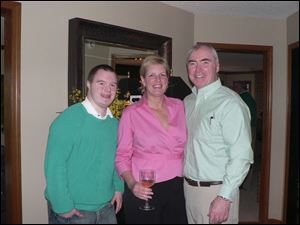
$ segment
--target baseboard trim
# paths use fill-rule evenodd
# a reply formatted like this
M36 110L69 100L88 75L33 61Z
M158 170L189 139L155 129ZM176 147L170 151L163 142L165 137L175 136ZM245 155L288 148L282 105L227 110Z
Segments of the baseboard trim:
M284 222L276 219L268 219L268 224L284 224Z

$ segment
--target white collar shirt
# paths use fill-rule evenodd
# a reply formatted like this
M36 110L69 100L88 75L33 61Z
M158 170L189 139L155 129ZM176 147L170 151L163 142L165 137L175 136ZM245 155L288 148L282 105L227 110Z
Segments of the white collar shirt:
M91 103L88 98L84 98L86 99L82 102L83 107L84 106L88 113L92 115L98 119L103 120L105 120L107 117L108 116L112 118L113 118L113 115L110 109L108 108L107 107L106 113L103 117L99 114Z

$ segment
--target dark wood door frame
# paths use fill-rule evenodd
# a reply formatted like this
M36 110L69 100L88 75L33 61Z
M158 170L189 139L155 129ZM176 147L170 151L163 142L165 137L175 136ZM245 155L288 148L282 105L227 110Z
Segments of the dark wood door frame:
M249 53L259 54L263 55L263 98L264 103L263 112L264 117L262 127L262 157L261 162L263 162L261 166L260 189L259 216L259 223L268 223L269 195L270 166L271 135L271 131L272 125L271 121L272 115L272 70L273 64L272 60L273 56L273 46L249 45L229 44L215 43L211 44L219 51L224 52Z
M5 31L4 45L5 45L4 55L5 59L4 72L5 77L4 80L4 121L5 135L6 157L5 169L6 171L6 224L22 224L22 218L21 173L21 159L20 136L20 55L21 21L21 4L16 2L6 1L1 1L1 16L4 16L5 23L4 27Z
M290 134L291 128L291 118L292 100L291 102L292 96L292 51L297 48L299 48L299 42L295 42L295 43L289 45L288 48L288 82L287 80L288 86L287 92L288 99L288 103L287 122L286 143L286 156L285 177L284 198L284 205L283 220L285 224L287 220L288 192L289 173L290 161L289 163L290 157L290 152L291 142L290 144L291 136L291 132Z

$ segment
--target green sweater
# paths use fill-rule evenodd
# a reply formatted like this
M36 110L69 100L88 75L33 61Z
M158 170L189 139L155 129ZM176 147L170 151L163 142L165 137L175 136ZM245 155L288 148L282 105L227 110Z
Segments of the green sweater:
M251 127L256 127L257 115L257 110L256 103L254 99L251 94L247 91L248 92L244 92L240 94L240 96L247 105L250 111L251 117Z
M81 210L95 211L103 207L106 203L110 201L116 191L123 192L123 183L116 173L114 163L117 141L117 137L118 119L108 117L104 120L100 120L89 114L81 103L72 106L67 109L56 118L50 127L47 147L45 159L45 168L46 185L45 196L50 202L55 213L65 213L70 211L74 208Z

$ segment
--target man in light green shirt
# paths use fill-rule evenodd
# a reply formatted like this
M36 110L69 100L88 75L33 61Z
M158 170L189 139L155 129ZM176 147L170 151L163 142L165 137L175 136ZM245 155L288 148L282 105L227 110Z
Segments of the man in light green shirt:
M219 62L217 54L214 48L207 44L198 43L190 50L187 60L187 67L189 78L194 85L191 94L185 98L186 117L188 132L188 141L186 146L184 167L185 185L184 183L187 213L189 223L238 223L239 195L239 187L248 173L250 165L253 161L253 152L251 146L251 137L250 114L249 109L237 93L223 86L218 78Z

